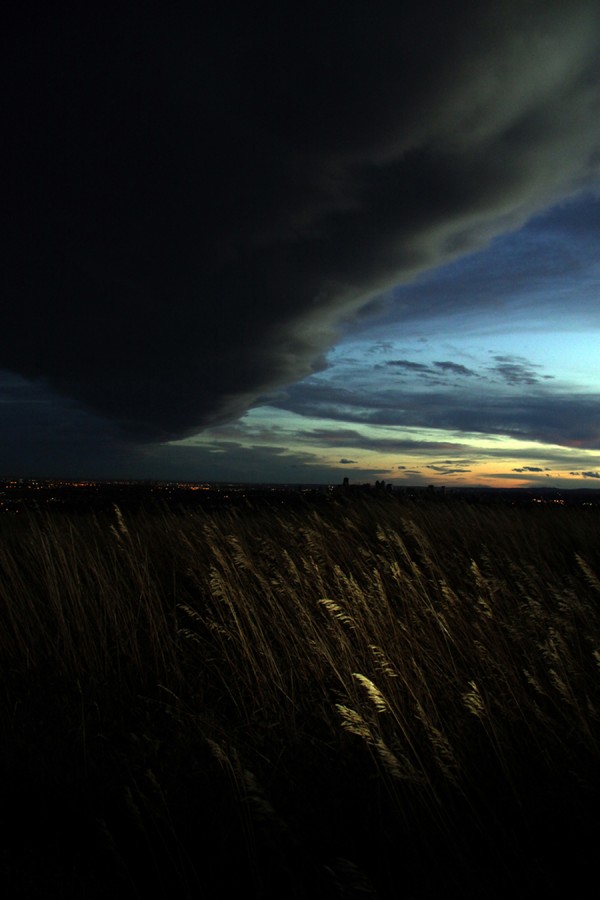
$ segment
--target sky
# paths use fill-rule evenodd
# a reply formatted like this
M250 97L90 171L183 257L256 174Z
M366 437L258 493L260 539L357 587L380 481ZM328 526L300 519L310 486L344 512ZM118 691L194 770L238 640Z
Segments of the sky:
M388 481L398 485L600 487L600 7L596 0L464 2L445 12L434 2L216 3L210 12L148 4L142 14L12 10L2 31L4 163L0 219L2 223L2 328L0 332L0 477L121 478L312 483Z

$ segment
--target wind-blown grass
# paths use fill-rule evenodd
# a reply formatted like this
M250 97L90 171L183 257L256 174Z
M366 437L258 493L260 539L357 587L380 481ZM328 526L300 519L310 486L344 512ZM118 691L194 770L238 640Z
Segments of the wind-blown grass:
M17 885L24 896L146 896L148 886L164 897L221 897L240 875L246 896L407 898L536 896L551 892L558 876L583 877L594 862L587 855L585 815L597 812L600 639L600 523L594 510L484 508L456 503L407 504L385 497L333 501L318 507L244 508L209 513L172 511L78 517L29 515L0 522L0 643L4 812L13 836L2 849L3 881Z

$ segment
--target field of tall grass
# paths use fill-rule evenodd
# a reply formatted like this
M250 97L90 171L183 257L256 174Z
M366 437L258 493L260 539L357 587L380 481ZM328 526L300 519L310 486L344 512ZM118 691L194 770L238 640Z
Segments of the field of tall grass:
M413 502L385 496L332 499L298 508L256 505L209 512L176 510L76 515L20 514L0 520L1 812L8 837L0 844L0 881L7 897L221 898L233 891L245 898L505 898L553 896L561 879L568 879L575 896L595 871L595 835L590 823L599 811L600 518L596 509L482 507L454 502Z

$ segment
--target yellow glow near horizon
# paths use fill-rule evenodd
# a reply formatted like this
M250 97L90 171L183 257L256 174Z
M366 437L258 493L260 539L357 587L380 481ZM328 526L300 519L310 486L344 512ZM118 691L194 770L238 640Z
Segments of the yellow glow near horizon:
M516 487L537 484L600 487L600 479L594 480L600 465L600 456L594 451L526 441L500 435L458 433L453 431L372 425L308 417L268 407L259 407L250 411L238 422L212 429L178 443L203 449L211 453L227 454L229 448L252 450L279 448L283 457L302 453L306 467L330 472L359 481L381 478L400 484L405 483L465 486Z

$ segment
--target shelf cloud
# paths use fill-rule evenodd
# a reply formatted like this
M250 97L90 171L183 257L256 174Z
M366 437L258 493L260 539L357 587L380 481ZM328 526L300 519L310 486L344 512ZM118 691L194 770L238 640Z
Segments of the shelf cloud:
M600 10L596 2L478 2L443 11L434 3L213 4L209 12L119 14L22 17L6 23L4 142L6 180L2 202L4 307L0 367L73 402L134 441L165 441L237 418L266 394L320 369L340 327L366 311L385 290L486 243L496 234L517 227L538 210L595 182L600 169ZM537 383L538 375L515 360L496 360L495 372L507 382ZM467 367L441 360L437 375L472 376ZM388 366L412 365L397 359Z

